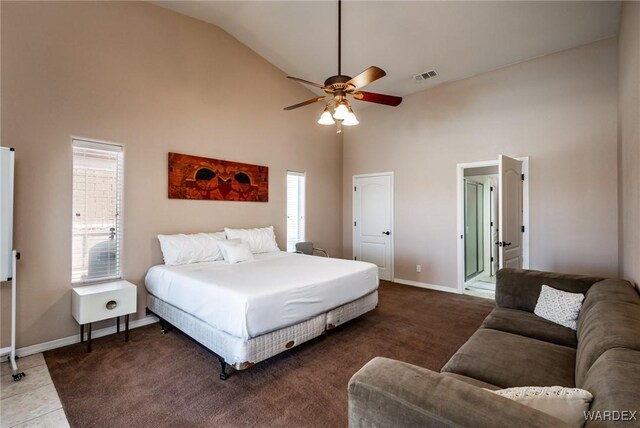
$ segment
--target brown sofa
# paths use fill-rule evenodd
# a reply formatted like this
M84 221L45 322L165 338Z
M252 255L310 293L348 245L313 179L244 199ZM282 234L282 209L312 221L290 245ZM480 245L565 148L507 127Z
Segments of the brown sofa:
M620 425L625 427L640 426L640 296L628 281L524 270L504 269L497 273L496 306L480 327L443 367L441 373L386 358L374 358L354 375L349 383L349 427L443 426L494 427L549 427L564 426L563 422L547 414L487 391L518 386L561 386L584 388L595 396L589 411L605 415L604 411L636 411L635 420L617 422L588 420L585 427ZM577 322L577 332L539 317L533 313L543 283L564 291L584 293L585 299ZM634 413L626 413L627 418Z

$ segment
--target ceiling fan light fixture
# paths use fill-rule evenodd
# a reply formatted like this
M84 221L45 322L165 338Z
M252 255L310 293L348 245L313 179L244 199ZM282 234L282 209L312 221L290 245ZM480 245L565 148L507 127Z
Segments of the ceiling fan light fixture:
M335 124L335 123L334 119L333 119L328 107L325 107L325 108L320 118L317 123L321 125L331 125Z
M347 116L341 123L345 126L354 126L359 124L359 122L351 109L349 109L349 112Z
M345 120L349 113L349 109L348 108L344 102L341 102L336 108L334 114L333 113L333 118L337 120Z
M348 96L361 101L397 107L402 101L401 97L363 91L360 89L387 75L385 71L372 65L354 77L343 75L341 66L342 50L341 0L337 0L338 22L338 53L337 57L338 73L326 79L323 85L288 75L287 78L315 87L324 91L327 95L313 98L284 108L284 110L292 110L322 101L335 104L334 111L331 115L330 104L327 104L318 122L322 125L329 125L336 124L338 134L342 132L342 125L349 126L359 125L359 123L351 108ZM435 74L435 70L432 70L425 73L430 76L431 71ZM420 76L424 78L424 73Z

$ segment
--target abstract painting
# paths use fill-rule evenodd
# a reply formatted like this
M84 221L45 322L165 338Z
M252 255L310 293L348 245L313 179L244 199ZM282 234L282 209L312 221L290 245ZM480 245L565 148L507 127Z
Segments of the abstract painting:
M223 160L213 159L170 152L168 158L168 168L169 172L168 185L168 198L173 199L188 199L211 200L238 201L268 202L268 167Z

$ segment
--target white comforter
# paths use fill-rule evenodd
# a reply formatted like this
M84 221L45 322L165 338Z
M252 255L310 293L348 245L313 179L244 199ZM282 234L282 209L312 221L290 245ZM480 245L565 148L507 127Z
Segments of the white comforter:
M214 327L237 337L248 339L303 321L369 294L378 288L378 267L370 263L281 252L254 255L256 260L230 265L222 261L175 266L158 265L151 268L145 278L146 287L152 295L185 311Z

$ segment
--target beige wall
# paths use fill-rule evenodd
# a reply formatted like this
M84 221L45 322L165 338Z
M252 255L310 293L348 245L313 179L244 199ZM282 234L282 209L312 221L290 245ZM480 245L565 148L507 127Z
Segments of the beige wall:
M343 228L344 256L351 255L352 210L351 177L355 174L395 171L395 278L456 288L457 284L456 163L492 160L500 154L530 157L531 226L530 265L536 269L616 276L618 271L617 212L617 152L616 145L617 77L616 38L595 43L543 57L408 96L397 109L377 106L362 110L356 108L361 125L344 131ZM422 273L415 273L415 264L422 264Z
M640 288L640 3L627 1L623 3L621 25L619 40L619 76L618 133L620 165L620 276L633 281Z
M18 348L78 333L77 326L71 316L71 135L122 143L125 148L125 170L123 276L138 285L138 317L144 316L145 298L143 279L148 268L162 261L156 233L215 231L225 227L275 226L280 247L284 249L286 169L307 171L308 237L336 256L341 253L341 213L342 148L334 130L315 125L320 110L311 107L285 113L281 107L310 98L311 93L286 79L283 73L218 28L147 3L1 3L1 63L2 145L16 147L15 245L21 252L18 301ZM167 153L171 151L270 166L270 201L266 203L167 200ZM8 342L8 287L3 284L3 347Z

